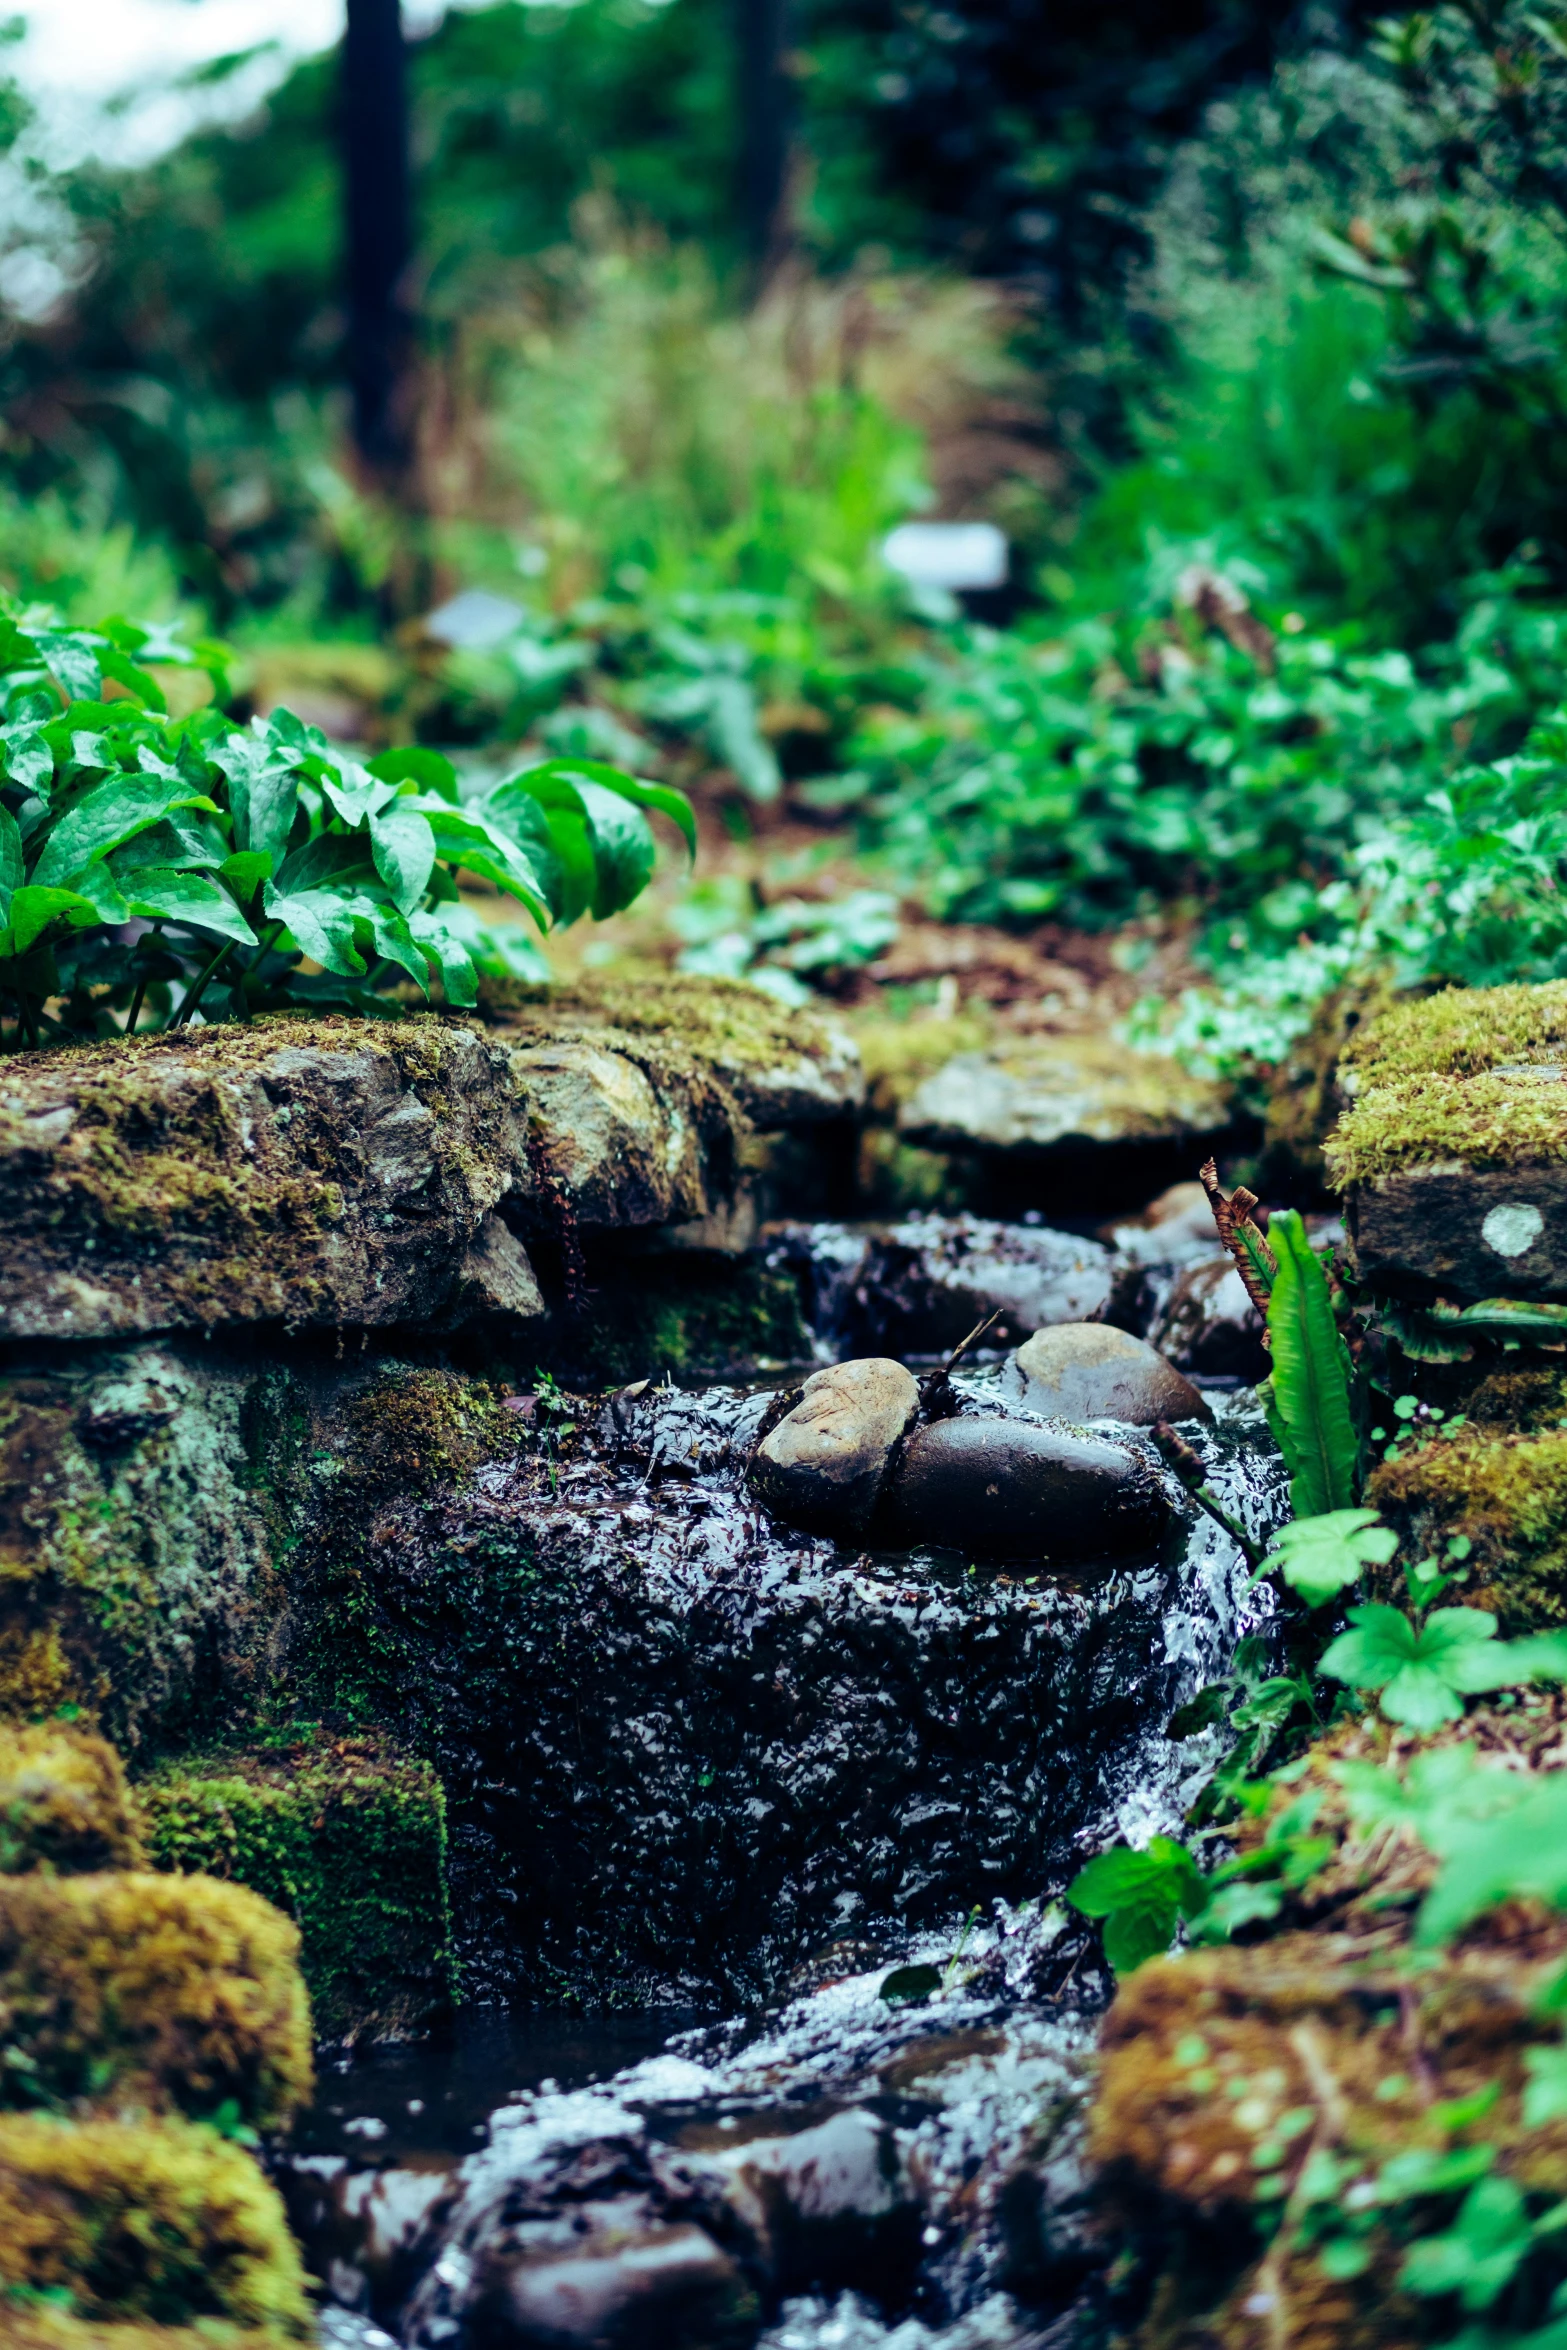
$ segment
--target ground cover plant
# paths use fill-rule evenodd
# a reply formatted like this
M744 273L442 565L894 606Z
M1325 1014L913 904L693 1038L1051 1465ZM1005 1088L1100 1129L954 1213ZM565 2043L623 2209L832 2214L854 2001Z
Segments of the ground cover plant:
M323 735L281 710L241 728L212 700L183 718L171 718L157 671L221 682L222 649L114 620L99 631L58 629L47 613L13 612L0 621L0 1005L9 1015L11 1048L150 1023L161 1026L303 1002L376 1010L386 992L409 983L458 1007L476 1002L479 972L516 970L519 947L483 925L458 895L463 872L518 900L540 928L629 905L650 878L656 849L646 809L672 820L695 853L695 822L682 795L591 760L544 760L464 797L450 761L418 747L387 750L366 765L333 753Z
M1498 1929L1535 1989L1518 2096L1516 2053L1493 2036L1480 2050L1495 2075L1440 2103L1421 2045L1420 2009L1476 1922L1512 1904L1567 1910L1567 1770L1509 1768L1461 1737L1468 1700L1567 1680L1567 1640L1549 1631L1504 1641L1491 1611L1461 1603L1471 1546L1462 1536L1398 1569L1399 1536L1359 1500L1366 1464L1394 1427L1392 1447L1422 1406L1388 1392L1388 1358L1371 1349L1344 1280L1312 1254L1297 1214L1274 1215L1264 1231L1250 1192L1226 1197L1206 1171L1221 1238L1266 1306L1273 1370L1260 1392L1291 1473L1292 1517L1256 1565L1280 1596L1272 1633L1243 1642L1227 1680L1201 1692L1170 1725L1178 1739L1220 1730L1232 1741L1185 1843L1159 1836L1139 1850L1120 1845L1086 1865L1066 1898L1103 1927L1105 1954L1119 1977L1133 1980L1180 1935L1196 1950L1238 1941L1259 1953L1258 1999L1265 2002L1268 1939L1347 1902L1364 1913L1359 1942L1323 1945L1318 1989L1342 1967L1369 2015L1391 1998L1424 2088L1397 2074L1377 2082L1382 2112L1373 2138L1348 2103L1341 2050L1328 2053L1310 2023L1279 2031L1279 2047L1301 2046L1311 2099L1280 2113L1264 2095L1242 2205L1248 2205L1254 2298L1277 2312L1283 2340L1313 2294L1366 2279L1378 2308L1400 2294L1431 2310L1416 2321L1421 2337L1470 2343L1556 2345L1567 2296L1560 2176L1527 2142L1567 2114L1560 2018L1567 2005L1559 1932L1543 1936L1544 1973L1521 1925ZM1173 2051L1188 2131L1220 2084L1209 2039L1196 2027ZM1161 1444L1201 1506L1214 1509L1196 1456L1166 1429ZM1421 1853L1410 1890L1378 1891L1378 1874L1403 1839ZM1309 2013L1310 1959L1298 1929L1288 1941L1297 2014ZM1113 2143L1122 2088L1113 2055L1100 2141ZM1395 1588L1404 1598L1347 1599L1358 1587ZM1342 1863L1347 1824L1360 1841L1358 1863Z

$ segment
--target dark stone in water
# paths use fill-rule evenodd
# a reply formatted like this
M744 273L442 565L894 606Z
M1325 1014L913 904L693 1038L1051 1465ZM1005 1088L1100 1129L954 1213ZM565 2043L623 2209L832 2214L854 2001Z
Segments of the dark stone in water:
M1200 1392L1150 1345L1127 1332L1104 1324L1078 1323L1037 1331L1011 1358L1004 1387L1038 1413L1075 1422L1105 1417L1149 1428L1159 1422L1211 1418L1210 1408Z
M769 1240L769 1260L794 1271L801 1284L806 1316L819 1339L845 1355L946 1353L993 1311L1002 1316L986 1340L993 1347L1009 1345L1044 1325L1087 1319L1100 1313L1111 1292L1111 1258L1098 1242L1041 1226L1002 1223L967 1215L926 1215L886 1225L802 1224L774 1227Z
M904 2350L936 2341L958 2350L1018 2350L1070 2302L1096 2258L1080 2149L1094 2023L1087 2011L1053 2001L1057 1953L1080 1934L1057 1913L997 1908L958 1953L952 1939L927 1940L909 1955L940 1963L944 1986L924 2010L892 2010L878 1995L881 1969L826 1987L769 2016L686 2034L665 2053L588 2092L527 2094L493 2116L489 2144L462 2166L460 2195L425 2242L425 2275L405 2307L385 2312L412 2350L503 2344L557 2350L592 2342L614 2350L752 2339L765 2323L760 2350L881 2342L887 2323L907 2323ZM854 2324L838 2331L830 2297L848 2292ZM1024 2291L1032 2308L1010 2320L1002 2290Z
M905 1447L889 1489L883 1521L891 1540L945 1544L974 1556L1088 1562L1145 1551L1156 1545L1172 1518L1171 1501L1146 1463L1122 1446L1028 1423L985 1417L961 1417L934 1422L915 1431Z

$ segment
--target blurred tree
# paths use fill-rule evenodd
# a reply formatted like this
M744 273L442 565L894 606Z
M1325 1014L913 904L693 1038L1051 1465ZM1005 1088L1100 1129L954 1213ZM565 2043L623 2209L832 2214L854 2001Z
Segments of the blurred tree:
M735 0L739 139L738 190L745 242L754 280L759 282L789 243L788 195L793 98L787 55L789 0Z
M352 394L355 438L361 463L384 486L406 487L413 444L411 405L413 330L407 284L412 257L407 86L399 0L348 0L340 99L343 147L348 315L347 370Z

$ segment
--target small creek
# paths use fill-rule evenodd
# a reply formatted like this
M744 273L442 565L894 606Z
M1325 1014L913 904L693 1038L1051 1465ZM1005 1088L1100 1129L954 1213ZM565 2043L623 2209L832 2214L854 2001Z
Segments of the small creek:
M1153 1554L1113 1562L1013 1559L1003 1569L941 1550L856 1554L769 1521L741 1474L769 1395L733 1386L686 1392L667 1386L606 1407L583 1449L548 1480L480 1476L470 1512L492 1541L525 1521L544 1590L566 1593L549 1627L552 1686L569 1700L569 1734L551 1727L546 1706L488 1731L488 1744L442 1761L453 1809L458 1933L479 1998L441 2039L324 2060L318 2101L279 2168L295 2224L332 2300L323 2341L458 2350L1026 2350L1069 2310L1093 2264L1079 2209L1083 2062L1107 1988L1090 1937L1057 1897L1083 1859L1118 1838L1174 1831L1216 1759L1217 1732L1173 1743L1163 1725L1267 1616L1232 1542L1172 1487L1172 1529ZM1282 1475L1253 1396L1214 1393L1214 1425L1192 1428L1213 1486L1259 1537L1282 1516ZM541 1959L610 1946L630 1956L606 1987L655 2004L585 2016L540 1995ZM1029 1421L991 1364L958 1375L959 1411L991 1421ZM1094 1432L1149 1454L1141 1432L1098 1423Z

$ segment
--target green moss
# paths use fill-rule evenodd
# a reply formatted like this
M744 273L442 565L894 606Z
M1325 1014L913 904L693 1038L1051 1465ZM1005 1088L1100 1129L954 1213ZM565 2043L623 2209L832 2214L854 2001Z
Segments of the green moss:
M120 1759L108 1742L58 1721L29 1726L0 1720L0 1872L14 1873L39 1868L58 1874L141 1867L144 1859Z
M511 1035L540 1042L592 1026L708 1058L720 1068L763 1070L833 1050L827 1025L814 1013L784 1007L764 992L742 982L682 975L652 963L600 976L584 976L568 988L543 988L508 980L481 981L481 1007L492 1017L502 1020Z
M227 1879L253 1888L298 1923L302 1960L318 2031L328 2035L415 2030L455 1995L447 1890L445 1806L440 1782L425 1763L391 1759L367 1741L340 1741L324 1755L318 1740L289 1752L270 1749L239 1755L214 1755L165 1766L135 1791L150 1851L157 1867Z
M1567 980L1533 986L1520 984L1484 989L1455 989L1394 1004L1347 1039L1341 1057L1341 1068L1354 1073L1357 1089L1426 1075L1464 1077L1483 1073L1502 1064L1549 1058L1567 1050Z
M44 2115L0 2116L0 2282L19 2294L22 2315L28 2294L67 2294L72 2316L106 2331L77 2338L112 2345L114 2322L180 2326L206 2319L304 2341L313 2331L297 2247L290 2236L279 2196L244 2152L208 2129L177 2120L63 2119Z
M1557 1920L1524 1953L1500 1937L1413 1975L1401 1952L1341 1936L1288 1933L1256 1947L1204 1950L1144 1965L1122 1985L1107 2021L1089 2141L1104 2204L1132 2258L1146 2257L1158 2277L1142 2324L1120 2338L1142 2349L1195 2341L1259 2350L1270 2342L1328 2350L1442 2338L1396 2290L1403 2243L1395 2227L1371 2228L1363 2273L1333 2279L1308 2241L1282 2239L1265 2260L1278 2204L1318 2145L1330 2146L1343 2181L1373 2178L1390 2157L1484 2142L1497 2172L1527 2193L1557 2192L1567 2151L1567 2122L1524 2123L1527 2047L1557 2038L1554 2021L1532 2014L1532 2001L1559 1964L1566 1936ZM1483 2119L1465 2126L1443 2115L1473 2097Z
M1473 1543L1473 1580L1463 1595L1477 1604L1494 1608L1509 1632L1567 1621L1567 1429L1553 1429L1526 1435L1475 1423L1379 1465L1368 1482L1365 1499L1398 1526L1416 1556L1440 1547L1449 1536L1464 1535Z
M1567 1158L1567 1092L1560 1067L1567 1052L1567 981L1538 986L1454 991L1397 1006L1360 1030L1346 1045L1340 1069L1355 1098L1324 1148L1328 1173L1339 1188L1367 1183L1417 1165L1460 1163L1479 1168Z
M728 1257L692 1252L643 1257L616 1265L612 1276L600 1267L591 1312L564 1327L557 1346L572 1380L585 1386L616 1385L646 1376L735 1376L750 1368L802 1361L810 1358L811 1342L801 1316L799 1292L792 1277L751 1257Z
M294 1925L250 1890L206 1879L111 1873L62 1879L36 1875L0 1878L0 1991L12 2060L0 2080L0 2102L24 2103L110 2092L203 2115L230 2105L260 2127L280 2123L308 2098L312 2085L309 2009L297 1966L299 1936Z
M270 1553L279 1533L251 1486L241 1429L248 1385L215 1349L146 1345L129 1352L97 1348L66 1364L0 1371L0 1712L38 1719L73 1704L98 1720L128 1755L160 1737L211 1735L205 1717L229 1701L257 1665L278 1609Z

